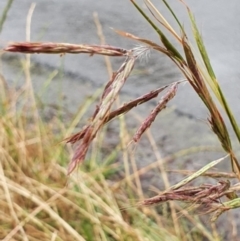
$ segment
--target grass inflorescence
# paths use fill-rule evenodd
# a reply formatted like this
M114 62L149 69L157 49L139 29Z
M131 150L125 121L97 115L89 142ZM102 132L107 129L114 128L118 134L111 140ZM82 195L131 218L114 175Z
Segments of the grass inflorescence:
M180 21L166 1L163 2L174 18L180 30L180 36L173 28L150 0L143 0L150 13L150 17L135 1L130 0L134 7L147 21L159 37L160 44L123 31L115 30L117 34L141 43L141 45L130 50L104 44L97 45L61 43L35 43L29 42L13 43L5 48L3 52L18 52L28 54L38 53L57 54L75 54L102 55L110 57L124 57L125 59L116 72L111 73L109 80L103 89L97 105L91 117L81 131L66 137L66 133L70 133L81 119L75 120L68 126L55 117L46 124L39 114L39 108L29 81L30 77L29 58L25 70L27 85L19 91L11 92L2 77L1 116L0 122L1 142L0 188L2 195L1 201L0 232L2 240L94 240L126 240L198 240L184 234L186 226L178 220L178 212L188 220L195 224L202 237L216 241L216 231L212 234L197 221L189 215L187 211L172 203L165 206L169 217L148 206L159 204L165 204L171 201L180 201L195 210L211 215L211 221L215 222L223 212L240 207L240 202L238 197L239 183L232 185L228 179L240 180L240 166L233 148L226 122L223 116L227 117L238 140L240 140L239 128L215 75L202 39L190 9L184 2L180 1L186 8L192 25L194 38L201 57L201 63L195 56L195 52ZM159 166L164 176L166 190L157 193L154 197L146 198L143 194L140 179L140 171L136 170L136 163L132 162L133 174L129 172L128 160L133 160L127 149L129 143L138 143L143 134L147 132L157 116L177 94L177 87L183 82L187 82L201 99L209 113L208 122L213 132L218 138L227 155L204 166L198 171L183 171L188 177L172 186L168 182L166 174L161 164ZM134 69L136 61L147 55L149 51L156 51L169 57L183 75L185 79L153 90L122 105L115 105L121 90ZM110 181L112 172L119 164L109 161L109 166L95 159L94 146L106 124L115 118L120 118L120 146L124 149L122 158L125 162L125 177L121 180ZM158 97L162 93L161 98L130 139L122 116L137 106ZM207 171L228 157L233 173L211 172ZM221 179L215 184L188 185L201 176ZM69 146L55 145L63 140L75 146L74 150ZM83 161L94 156L90 166ZM67 170L64 164L72 156ZM172 36L179 46L174 46L171 41ZM74 173L75 168L81 163L82 167ZM219 109L218 104L222 106L223 111ZM29 98L34 105L29 105ZM155 24L151 18L160 24ZM155 149L154 142L150 141ZM167 30L167 35L163 30Z

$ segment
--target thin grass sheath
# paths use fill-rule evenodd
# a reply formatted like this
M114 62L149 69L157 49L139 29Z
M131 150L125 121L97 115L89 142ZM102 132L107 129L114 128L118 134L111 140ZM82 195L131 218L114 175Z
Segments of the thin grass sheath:
M150 114L144 121L136 132L133 138L134 142L138 142L142 135L151 125L154 121L159 112L165 108L167 103L176 95L177 87L179 83L180 82L175 82L177 83L172 84L170 88L166 94L162 97L158 104L152 111Z
M4 51L10 52L29 53L33 54L35 53L56 54L63 54L67 53L76 54L84 53L92 55L96 54L101 55L112 56L128 56L130 53L130 51L125 49L120 48L107 45L95 45L79 44L59 43L47 42L49 43L20 42L16 42L18 43L13 43L4 49Z

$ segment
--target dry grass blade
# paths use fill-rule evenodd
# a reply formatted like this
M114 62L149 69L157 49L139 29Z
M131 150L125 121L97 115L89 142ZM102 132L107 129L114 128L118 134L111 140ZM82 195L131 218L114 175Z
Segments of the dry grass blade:
M57 54L63 54L67 53L76 54L84 53L92 55L96 54L100 55L113 56L127 56L131 53L128 50L120 48L107 45L92 45L82 44L56 43L51 43L53 42L45 43L22 42L18 43L13 43L4 49L4 51L9 52L29 53L33 54L34 53Z
M163 16L152 3L150 0L144 0L145 3L149 10L158 22L159 21L174 37L181 43L181 38L179 36L172 27Z
M133 138L134 142L138 142L142 135L146 130L148 128L149 128L154 121L156 117L162 109L163 110L166 106L166 105L176 94L178 83L173 83L167 93L163 96L157 105L152 111L150 114L144 121L136 132Z
M9 180L8 181L8 186L9 190L18 194L30 200L40 206L42 206L45 211L54 219L58 222L61 223L62 227L66 229L69 233L71 233L76 240L82 241L86 240L79 234L64 220L50 207L40 199L39 198L39 197L33 194L28 190L13 182Z

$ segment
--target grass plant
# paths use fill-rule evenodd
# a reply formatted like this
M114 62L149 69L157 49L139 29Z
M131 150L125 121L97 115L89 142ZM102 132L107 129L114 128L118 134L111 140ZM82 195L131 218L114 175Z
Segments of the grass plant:
M30 58L28 54L24 66L26 81L26 86L17 91L10 90L2 77L1 84L1 99L0 108L2 116L0 120L1 142L0 187L1 194L0 237L4 240L88 240L186 240L221 240L213 223L211 228L206 228L197 217L189 215L188 208L192 207L195 211L204 209L204 213L212 215L211 219L214 223L222 213L239 207L240 203L237 193L239 189L239 183L232 185L229 180L231 178L240 179L240 168L222 112L217 105L220 104L230 123L239 141L240 139L239 128L215 75L192 13L183 1L179 1L187 10L200 56L200 62L195 56L195 52L181 23L167 2L162 0L178 25L180 34L177 33L150 0L143 0L149 10L150 16L134 1L129 1L147 21L159 37L161 43L155 43L149 40L122 31L116 30L119 35L140 42L140 46L128 50L107 45L103 42L98 45L59 43L35 43L29 42L13 43L5 48L4 52L63 54L96 54L114 57L124 56L125 60L116 72L112 73L107 84L102 91L95 111L85 127L79 133L71 134L89 105L87 101L71 123L67 124L56 118L47 123L41 118L31 83ZM161 158L149 130L159 112L163 110L177 93L177 87L183 82L189 83L205 105L209 112L208 122L214 134L218 137L226 156L210 163L195 171L179 183L171 186L168 180L167 173L160 162L151 167L159 167L164 178L165 190L150 198L145 196L141 186L140 175L147 170L137 170L135 157L126 150L130 142L137 143L145 132L148 136L149 142L158 160ZM185 79L166 86L161 87L113 109L121 91L132 71L137 60L147 55L148 51L156 51L169 57L181 71ZM114 118L119 118L120 143L115 150L99 162L96 149L105 125ZM125 125L124 114L156 97L162 94L159 102L142 123L134 135L130 137ZM120 145L124 163L125 176L120 180L112 181L112 172L119 166L113 160ZM233 173L207 172L211 168L226 158L229 158ZM189 183L203 175L222 179L216 184L203 184L191 187ZM164 209L161 214L158 209L150 206L162 203ZM73 151L71 145L55 145L63 140L76 146ZM180 201L186 205L184 209L171 201ZM72 157L67 170L64 166L70 155ZM178 46L172 45L170 36L176 39ZM188 223L192 223L194 230L188 232ZM81 162L81 168L74 171ZM151 18L161 24L155 24ZM167 30L168 35L164 33L163 29ZM185 218L179 219L180 214ZM70 137L66 138L66 132ZM219 200L224 197L224 201Z
M1 77L1 119L0 124L1 140L0 187L1 193L0 236L3 241L12 240L135 240L194 240L194 236L200 237L206 237L210 240L214 240L214 236L194 219L194 223L199 226L186 238L183 230L188 228L178 220L174 221L177 226L183 225L182 231L178 234L172 226L171 216L159 216L157 209L142 207L136 208L137 202L143 199L141 187L135 184L140 177L140 172L133 177L132 174L125 175L118 181L111 181L113 175L119 168L120 163L116 164L114 160L114 150L100 162L94 158L96 154L93 147L89 161L84 163L75 175L68 176L65 166L73 152L69 145L65 147L59 143L64 139L66 134L71 132L87 110L89 99L84 103L73 121L66 125L60 118L54 117L46 123L44 117L32 118L33 105L29 105L29 99L35 96L28 84L19 90L11 89ZM128 146L128 140L121 138L122 146ZM121 132L129 132L123 126ZM129 153L122 154L129 159ZM188 220L190 216L186 214L184 219ZM39 105L34 111L40 111ZM141 175L146 171L142 170Z

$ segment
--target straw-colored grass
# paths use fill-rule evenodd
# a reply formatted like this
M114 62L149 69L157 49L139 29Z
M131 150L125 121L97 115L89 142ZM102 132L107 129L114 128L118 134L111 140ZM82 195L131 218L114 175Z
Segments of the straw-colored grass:
M174 234L159 225L160 219L153 210L139 210L132 208L120 211L121 205L132 207L132 203L124 189L129 189L124 184L114 188L110 181L104 178L117 168L117 164L112 164L106 167L92 160L93 165L89 171L83 171L90 168L83 168L75 175L68 178L66 167L71 151L59 144L68 130L66 126L56 118L45 124L41 119L34 120L28 113L33 109L26 101L29 96L29 89L22 92L8 91L1 81L2 91L0 107L1 111L0 129L1 135L0 190L1 194L0 234L1 240L117 240L148 240L146 239L157 240L164 237L179 240ZM26 102L22 107L16 109L17 103ZM40 129L40 136L36 130ZM70 124L68 128L74 128ZM143 223L138 220L145 220Z
M114 163L115 153L118 147L110 153L100 162L93 158L99 156L90 151L89 161L82 164L81 168L74 175L68 176L66 167L70 156L73 152L71 148L60 143L66 134L70 132L81 119L78 118L66 125L55 116L47 123L40 117L32 118L32 111L39 112L27 101L33 97L32 89L24 87L17 91L9 88L1 77L1 97L0 108L1 112L0 129L1 154L0 171L0 238L5 241L10 240L116 240L124 241L134 240L195 240L193 236L205 237L209 240L214 240L214 236L196 220L192 219L194 230L185 238L185 232L189 232L188 227L178 219L173 220L169 212L160 215L155 208L137 207L138 201L143 200L141 185L135 184L144 171L135 174L133 178L131 174L111 182L111 176L121 168L121 163ZM87 108L87 101L75 116L82 116ZM185 222L192 218L185 212ZM127 146L128 141L122 138L122 145ZM123 128L121 132L129 132ZM127 152L123 156L130 156ZM92 151L96 149L93 144Z

